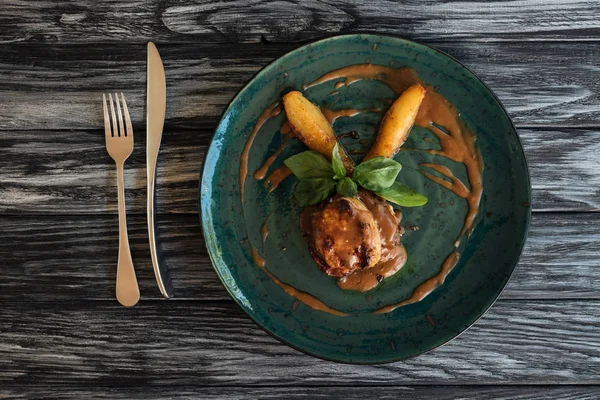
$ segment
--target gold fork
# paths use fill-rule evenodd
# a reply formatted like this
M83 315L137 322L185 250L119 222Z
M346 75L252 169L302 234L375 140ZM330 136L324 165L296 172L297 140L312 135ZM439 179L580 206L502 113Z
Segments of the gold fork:
M129 247L125 209L124 186L124 175L123 170L125 161L133 151L133 133L131 121L124 95L121 93L123 107L122 111L119 96L115 92L116 107L118 115L118 126L112 94L109 94L110 112L112 119L112 128L106 97L103 93L103 102L106 146L109 154L116 164L117 170L118 204L119 226L119 246L116 285L116 297L120 304L127 306L134 306L139 300L140 296L139 289ZM123 123L123 113L125 113L126 129Z

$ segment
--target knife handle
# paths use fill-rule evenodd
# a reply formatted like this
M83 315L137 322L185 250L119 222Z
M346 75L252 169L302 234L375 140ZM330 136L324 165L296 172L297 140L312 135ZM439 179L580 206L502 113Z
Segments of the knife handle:
M162 253L160 244L156 239L155 214L155 186L156 164L156 158L153 165L148 165L148 179L147 212L148 224L149 242L152 262L158 286L162 294L165 298L169 298L173 297L174 291L170 274L166 263Z

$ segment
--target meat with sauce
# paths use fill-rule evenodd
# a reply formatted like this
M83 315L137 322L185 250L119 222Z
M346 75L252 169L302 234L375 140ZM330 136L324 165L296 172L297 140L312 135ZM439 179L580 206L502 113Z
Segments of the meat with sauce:
M373 215L361 200L356 197L333 196L322 203L318 206L305 209L303 221L303 232L308 236L311 254L320 269L330 276L343 277L355 271L372 267L380 261L382 248L380 228Z

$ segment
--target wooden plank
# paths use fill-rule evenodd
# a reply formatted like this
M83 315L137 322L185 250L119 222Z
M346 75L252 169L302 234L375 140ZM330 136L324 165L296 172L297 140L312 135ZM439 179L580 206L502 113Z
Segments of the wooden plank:
M600 152L600 131L593 129L565 129L561 130L539 129L519 129L518 132L524 148L530 173L532 189L532 206L534 211L600 211L600 173L596 173Z
M160 40L171 42L192 42L200 40L246 42L257 42L262 39L275 42L305 40L323 35L356 31L391 33L421 40L444 39L476 41L503 40L598 39L600 6L593 0L540 2L535 0L520 1L516 7L513 2L468 0L460 2L439 2L432 0L399 3L391 1L367 2L356 0L334 1L309 1L291 0L272 2L262 0L250 2L237 1L188 3L180 0L160 1L133 1L116 5L108 0L89 2L37 2L33 5L25 0L5 0L0 11L0 42L74 42L81 43Z
M0 385L22 385L32 382L43 385L56 383L86 385L144 385L148 387L167 385L226 385L231 386L254 385L380 385L435 384L474 385L498 384L509 381L514 384L600 384L600 332L599 301L500 301L474 326L452 342L434 351L402 362L380 366L351 366L322 361L302 354L280 343L261 330L235 304L161 301L144 302L131 309L108 303L71 301L59 303L3 302L0 317L4 325L0 333Z
M80 214L101 213L116 214L116 179L114 163L105 151L103 130L85 131L6 131L0 135L0 213L25 213ZM600 133L593 130L581 129L519 129L529 163L533 188L533 211L596 211L600 209L598 190L600 186L600 171L597 167L597 156L600 152ZM198 213L198 183L215 120L197 130L175 130L164 135L159 164L157 186L158 190L157 209L159 213ZM146 195L145 136L139 128L134 151L125 168L126 204L129 213L145 213Z
M12 399L48 398L57 399L116 399L140 400L169 399L228 399L232 400L247 399L302 399L337 400L341 398L361 400L374 397L383 400L395 400L401 398L409 398L415 400L429 400L433 398L440 400L474 399L483 400L595 400L600 390L599 386L507 386L399 386L353 387L226 387L171 386L167 385L149 388L145 386L131 387L82 387L64 386L56 381L50 385L41 387L32 385L0 388L0 398L4 397Z
M117 90L126 92L137 131L142 132L144 125L146 50L144 45L121 44L113 45L0 45L0 130L99 129L103 123L99 97L102 91ZM519 43L463 43L431 42L436 46L454 56L476 72L500 97L519 127L544 126L600 126L600 82L588 79L600 65L600 43L531 42ZM168 89L167 133L174 127L188 127L194 129L205 126L207 118L217 119L234 95L261 67L293 48L287 45L192 43L194 44L159 46L165 64Z
M56 217L34 216L30 217L0 217L3 222L2 236L7 239L0 243L0 253L9 267L5 270L11 277L0 282L0 298L9 299L14 296L21 298L35 298L45 301L77 299L114 299L114 287L118 247L118 218L114 216L66 216ZM218 299L230 299L214 272L203 241L199 218L196 214L157 218L158 236L162 246L166 262L171 267L177 298ZM161 299L151 265L145 214L128 217L128 230L132 255L143 299ZM12 251L19 246L21 251Z
M536 298L553 299L559 292L562 298L589 298L600 299L600 280L597 276L600 272L600 261L597 256L600 251L600 245L597 226L600 221L600 214L538 214L533 215L525 247L517 267L503 294L507 298Z
M22 301L37 299L49 303L74 299L114 301L114 286L118 243L117 216L24 216L20 217L0 217L0 252L3 262L3 278L0 282L0 300L5 301L17 300ZM502 297L506 299L600 299L600 263L597 256L600 252L597 230L600 220L600 214L542 214L534 214L528 240L519 264ZM197 215L160 216L158 224L167 262L172 269L177 300L191 299L200 300L230 300L214 272L203 243L200 225ZM160 299L150 262L145 215L137 215L129 218L130 243L143 299Z
M85 213L117 213L116 167L106 150L103 130L90 131L26 131L0 133L0 213L49 213L58 214ZM204 128L197 131L188 130L164 133L157 171L157 213L198 213L199 193L199 181L205 155L213 133L211 128ZM126 205L128 213L146 214L146 150L145 130L134 128L134 151L124 166Z

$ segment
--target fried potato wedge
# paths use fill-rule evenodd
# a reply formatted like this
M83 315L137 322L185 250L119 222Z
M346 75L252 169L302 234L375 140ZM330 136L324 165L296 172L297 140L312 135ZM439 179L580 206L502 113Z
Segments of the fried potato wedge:
M307 99L298 91L293 91L286 94L283 98L283 102L289 123L295 135L311 149L320 153L331 161L332 152L337 141L335 134L329 122L325 117L319 108ZM341 145L339 146L342 160L346 169L348 174L353 170L354 164L352 160Z
M400 147L406 140L413 124L425 95L426 90L420 84L415 84L406 89L393 103L386 113L381 123L378 135L375 142L363 160L365 160L379 156L391 158L398 152Z

